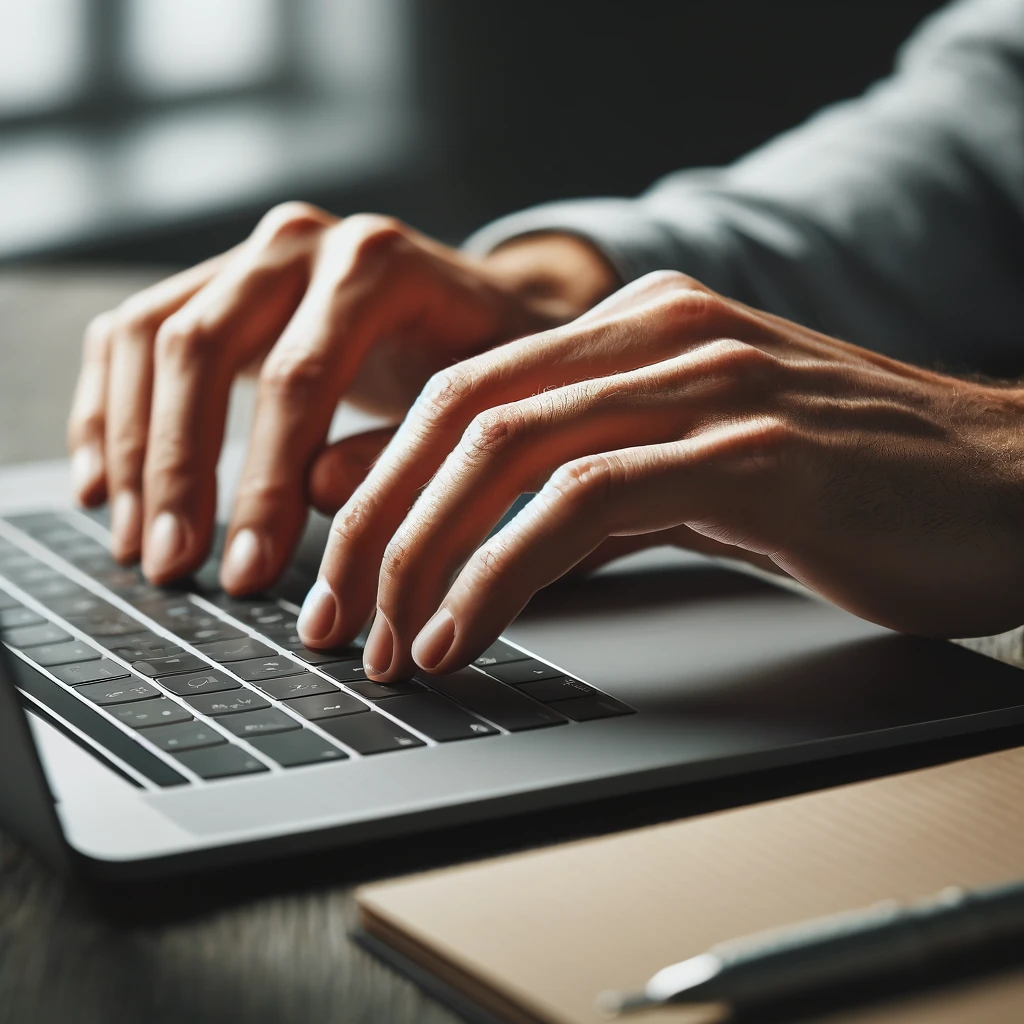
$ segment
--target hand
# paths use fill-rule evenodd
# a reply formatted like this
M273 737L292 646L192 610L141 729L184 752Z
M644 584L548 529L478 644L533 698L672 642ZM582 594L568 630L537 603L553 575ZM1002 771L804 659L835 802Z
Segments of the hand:
M679 274L654 273L623 289L572 323L472 357L432 378L381 458L336 517L317 583L307 599L299 625L304 641L318 647L346 641L378 610L364 653L367 672L380 681L396 680L417 669L450 672L477 656L517 614L535 591L558 578L606 540L670 530L672 539L775 565L853 613L903 631L950 636L992 633L1024 622L1024 392L967 382L902 364L729 301ZM540 488L534 500L493 538L480 544L517 494Z
M268 586L284 566L305 522L307 497L333 512L347 498L392 432L377 431L325 448L326 433L342 396L376 413L400 417L431 374L501 341L565 322L614 289L615 273L589 245L568 236L538 236L510 244L484 260L470 259L386 217L363 215L340 219L306 204L290 203L273 209L241 246L143 292L91 323L68 430L79 498L88 505L111 498L113 551L122 562L142 557L144 571L153 582L165 582L196 568L209 550L216 501L216 470L232 383L239 373L261 363L253 432L227 538L221 581L232 594Z

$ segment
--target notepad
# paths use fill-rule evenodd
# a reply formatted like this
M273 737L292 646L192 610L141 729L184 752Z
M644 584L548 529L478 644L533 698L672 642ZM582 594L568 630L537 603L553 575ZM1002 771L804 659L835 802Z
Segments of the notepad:
M977 886L1024 877L1024 752L1022 748L853 785L363 887L356 895L365 934L478 1018L529 1024L599 1024L593 1001L600 989L639 989L654 971L729 938L891 898L906 900L931 894L950 884ZM817 1018L835 1024L1003 1024L1024 1020L1024 972L1016 972ZM672 1008L632 1016L638 1024L702 1024L722 1018L719 1008Z

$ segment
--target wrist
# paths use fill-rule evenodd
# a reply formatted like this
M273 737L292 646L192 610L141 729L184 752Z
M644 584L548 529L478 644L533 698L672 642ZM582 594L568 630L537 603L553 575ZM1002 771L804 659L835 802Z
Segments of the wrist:
M553 232L519 237L503 244L482 259L483 267L501 288L513 294L541 318L557 325L573 320L622 286L623 282L610 262L594 245L575 235Z

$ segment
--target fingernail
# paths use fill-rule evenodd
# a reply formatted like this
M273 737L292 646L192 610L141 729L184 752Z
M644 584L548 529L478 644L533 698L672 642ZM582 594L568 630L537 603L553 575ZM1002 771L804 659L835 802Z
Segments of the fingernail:
M92 489L96 484L103 473L103 460L98 444L86 444L79 448L73 453L71 461L72 480L76 491L81 495Z
M393 660L394 642L392 630L385 616L378 610L372 627L364 648L363 655L364 667L368 675L381 676L386 674Z
M141 503L137 494L129 490L122 490L115 496L111 506L111 518L112 552L118 560L124 560L138 558L141 536Z
M169 511L163 511L156 516L150 528L144 555L147 574L159 575L172 571L176 563L184 552L186 541L185 529L179 516Z
M427 622L414 641L412 647L412 655L417 664L425 670L431 670L441 663L454 642L456 625L451 613L443 607Z
M327 638L333 629L337 617L338 603L331 589L325 581L318 579L305 598L297 623L297 628L303 642L313 645Z
M236 533L222 561L221 570L221 578L227 589L243 589L257 586L263 581L269 562L268 540L250 528L243 528Z

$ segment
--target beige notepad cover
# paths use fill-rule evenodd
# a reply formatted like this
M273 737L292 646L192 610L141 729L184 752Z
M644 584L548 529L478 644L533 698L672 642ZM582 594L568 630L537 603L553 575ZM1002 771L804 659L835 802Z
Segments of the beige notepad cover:
M655 971L724 939L819 915L867 905L884 898L912 899L954 884L974 886L1024 877L1024 749L1016 749L892 777L364 887L357 893L363 929L505 1020L565 1024L598 1024L593 999L604 988L637 989ZM826 1018L830 1024L1006 1024L1024 1021L1024 971ZM631 1021L676 1024L720 1019L720 1010L672 1008L635 1015Z

